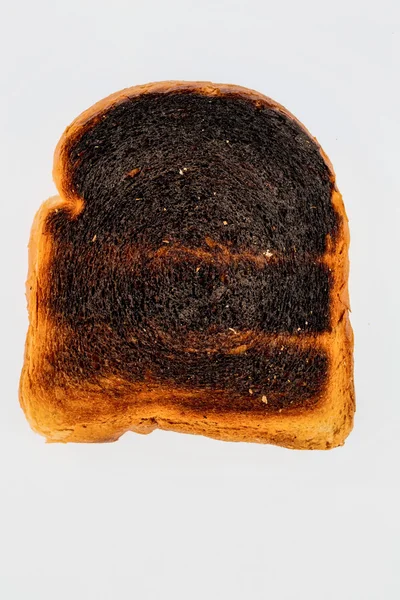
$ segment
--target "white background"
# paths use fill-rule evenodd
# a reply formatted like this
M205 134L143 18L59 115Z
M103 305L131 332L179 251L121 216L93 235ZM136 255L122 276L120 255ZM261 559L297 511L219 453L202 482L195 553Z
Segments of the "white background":
M1 3L0 63L1 266L0 539L0 597L5 600L153 598L182 599L394 600L400 598L399 389L399 252L397 238L400 224L399 145L400 14L398 0L272 1L171 0L149 1L27 0ZM352 321L356 338L356 386L358 407L355 428L344 447L328 452L301 452L260 445L225 443L197 437L158 431L149 436L127 435L113 445L50 445L30 430L19 407L17 393L27 321L24 293L29 228L39 204L56 191L51 179L52 152L65 126L92 103L123 87L165 79L207 80L234 83L257 89L285 105L315 134L333 162L350 220Z

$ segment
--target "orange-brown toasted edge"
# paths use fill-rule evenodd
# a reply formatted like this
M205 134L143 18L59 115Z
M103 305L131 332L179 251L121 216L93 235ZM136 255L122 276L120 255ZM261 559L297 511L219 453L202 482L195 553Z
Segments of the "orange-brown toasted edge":
M300 449L328 449L343 444L353 425L355 402L353 378L353 335L348 315L349 306L348 285L349 262L348 257L349 235L348 222L342 198L336 186L332 164L316 140L298 119L278 103L256 91L234 85L205 82L165 81L136 86L113 94L95 104L76 118L63 134L55 150L53 176L60 195L45 202L39 210L33 223L29 245L29 264L27 286L28 311L30 320L25 349L25 356L20 385L20 402L33 429L46 436L49 441L63 441L94 442L115 440L128 430L147 433L157 428L200 434L224 440L269 443ZM330 377L325 396L315 408L268 415L254 420L250 415L224 415L205 422L187 413L185 421L172 407L161 414L156 400L172 395L190 397L190 392L159 386L151 391L131 385L119 402L126 405L123 411L95 388L63 390L55 390L53 399L35 384L35 371L40 368L41 349L47 342L52 325L40 309L40 289L45 283L45 268L51 247L51 240L44 230L43 226L50 212L66 206L77 216L83 207L83 201L68 187L66 156L67 144L98 119L108 109L132 97L148 93L167 93L176 91L191 91L207 95L236 95L273 108L294 120L315 142L331 174L333 186L332 203L341 217L340 231L335 247L328 251L327 261L336 275L331 301L333 329L326 347L331 357ZM130 400L133 395L149 399L148 415L141 414ZM124 386L124 381L115 378L102 383L111 386ZM93 416L82 422L82 412Z

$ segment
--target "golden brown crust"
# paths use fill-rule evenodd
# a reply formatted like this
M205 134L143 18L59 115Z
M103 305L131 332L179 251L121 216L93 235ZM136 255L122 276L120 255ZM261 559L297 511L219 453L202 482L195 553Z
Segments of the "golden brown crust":
M280 414L255 415L227 414L199 418L198 412L187 410L183 413L179 403L174 403L173 399L179 397L189 398L193 392L154 384L151 388L128 383L116 377L101 381L101 388L88 383L78 388L72 387L68 390L54 387L51 394L38 384L42 348L48 343L53 324L41 308L41 291L46 284L46 268L51 248L51 237L45 233L43 226L50 212L66 204L74 215L78 215L83 206L82 199L74 197L66 181L65 147L86 125L108 108L130 97L151 92L166 92L180 90L195 90L205 95L236 94L273 107L299 123L297 119L283 107L255 91L238 86L200 82L167 81L138 86L119 92L99 102L83 113L66 129L56 149L53 173L60 195L45 202L36 215L29 244L29 267L27 285L27 294L30 323L26 343L24 364L20 384L20 401L32 428L51 441L99 442L116 440L128 430L146 434L157 428L204 435L223 440L271 443L291 448L306 449L328 449L342 444L352 428L355 408L353 377L353 335L349 319L348 276L349 267L348 258L349 234L347 218L341 196L335 185L332 197L333 204L340 217L340 229L334 248L329 248L324 260L336 275L331 300L333 331L318 338L331 358L329 382L324 396L314 408L294 410ZM335 178L331 163L320 147L321 154L330 171L333 183ZM106 390L119 389L118 401L107 396ZM140 404L141 398L146 400L145 415Z

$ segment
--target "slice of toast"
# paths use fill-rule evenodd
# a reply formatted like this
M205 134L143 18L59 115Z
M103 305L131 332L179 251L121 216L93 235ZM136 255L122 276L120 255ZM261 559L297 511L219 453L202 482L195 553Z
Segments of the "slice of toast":
M134 87L110 96L83 113L65 131L55 152L54 177L60 196L44 202L35 219L30 238L27 292L30 321L20 385L20 402L33 429L51 441L98 442L116 440L128 430L146 434L157 428L199 434L224 440L271 443L291 448L326 449L341 445L352 428L355 407L353 381L353 337L348 315L348 227L345 211L330 162L314 138L286 109L255 91L233 85L171 81Z

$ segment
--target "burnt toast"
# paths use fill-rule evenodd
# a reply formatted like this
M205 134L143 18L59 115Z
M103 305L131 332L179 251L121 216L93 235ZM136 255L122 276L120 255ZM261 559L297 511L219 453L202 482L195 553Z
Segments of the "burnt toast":
M128 430L146 434L157 428L199 434L223 440L271 443L293 448L326 449L341 445L352 428L355 407L353 379L353 337L348 314L348 223L342 199L336 185L332 166L320 146L299 121L282 106L253 90L226 84L169 81L133 87L106 98L82 114L66 130L56 148L53 175L60 195L45 202L35 217L30 239L27 290L29 325L20 388L20 402L32 428L50 441L99 442L116 440Z

